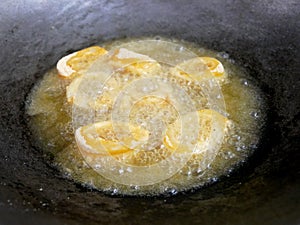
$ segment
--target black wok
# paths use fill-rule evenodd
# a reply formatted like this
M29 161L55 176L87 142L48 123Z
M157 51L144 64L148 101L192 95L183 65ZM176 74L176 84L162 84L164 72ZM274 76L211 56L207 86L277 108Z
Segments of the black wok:
M188 1L154 0L126 1L122 0L106 1L29 0L25 1L11 0L1 0L0 5L0 188L0 225L59 224L217 224L300 224L300 168L299 163L300 125L299 22L300 3L296 0L272 0L240 1L232 0ZM24 114L24 102L33 85L47 69L52 68L60 57L75 50L106 40L125 37L153 36L154 35L172 37L194 42L211 49L228 53L235 62L246 69L251 77L257 81L266 98L268 109L268 121L259 148L248 161L228 177L223 177L216 183L201 189L167 198L139 198L111 197L95 190L91 190L64 178L61 174L46 161L41 150L32 143Z

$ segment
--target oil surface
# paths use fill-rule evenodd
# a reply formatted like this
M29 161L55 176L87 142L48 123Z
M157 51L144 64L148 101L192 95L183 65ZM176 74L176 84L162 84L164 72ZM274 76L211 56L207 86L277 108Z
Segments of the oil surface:
M204 170L198 168L200 159L196 157L192 157L184 167L173 176L168 179L152 185L141 186L137 185L124 185L115 183L105 178L97 173L87 164L78 150L74 137L74 127L72 123L72 108L66 100L66 87L70 82L60 79L57 75L57 70L53 69L47 72L42 79L33 89L27 101L27 112L30 117L30 126L40 148L51 158L50 163L56 166L64 173L65 177L73 180L87 186L95 188L110 194L141 195L175 194L179 192L188 190L200 187L208 183L217 181L220 176L228 174L238 165L246 160L252 153L258 144L264 120L264 111L263 100L259 90L247 76L243 70L237 67L227 54L214 52L184 41L156 38L165 41L172 42L190 50L199 56L208 56L216 58L221 61L227 74L227 82L221 85L221 89L225 102L227 117L233 122L224 142L214 161ZM98 44L108 50L117 46L128 43L137 39L127 39Z

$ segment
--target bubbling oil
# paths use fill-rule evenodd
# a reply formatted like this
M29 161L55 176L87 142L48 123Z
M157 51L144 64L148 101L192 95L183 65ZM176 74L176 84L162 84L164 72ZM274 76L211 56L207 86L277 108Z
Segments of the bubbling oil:
M85 186L91 187L113 195L142 195L153 196L162 194L171 195L203 186L209 183L217 181L220 176L227 175L252 154L259 142L264 122L264 107L263 96L258 88L242 69L235 65L234 61L225 53L220 53L209 50L188 42L157 37L154 39L174 43L188 49L196 55L213 57L221 61L227 74L227 81L220 86L226 106L226 115L231 122L220 149L212 162L204 169L200 166L201 156L194 154L182 168L172 177L154 184L146 185L126 185L114 182L102 176L87 164L80 153L74 137L74 127L72 123L72 108L66 99L66 88L71 82L58 78L56 69L49 70L35 86L27 99L27 113L29 117L29 124L37 144L50 157L49 162L58 168L68 178ZM160 105L165 103L160 99L147 106L141 100L133 106L130 120L135 122L144 117L142 110L143 106L154 115L159 113ZM138 39L124 39L99 44L108 50L124 44L133 43ZM194 87L191 92L195 101L203 104L202 97L199 91ZM168 105L169 111L174 111L173 116L166 116L166 120L175 120L178 115L173 107ZM151 46L145 46L144 51L151 48ZM176 60L177 54L171 55ZM183 89L188 88L183 84ZM125 173L120 169L119 173ZM148 38L138 40L148 40Z

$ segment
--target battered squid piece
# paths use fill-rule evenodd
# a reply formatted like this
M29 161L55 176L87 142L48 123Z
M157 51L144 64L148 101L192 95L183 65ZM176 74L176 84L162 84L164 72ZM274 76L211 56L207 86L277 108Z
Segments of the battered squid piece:
M98 46L91 46L93 47L86 48L77 52L75 52L64 57L58 61L57 66L58 74L61 78L72 79L75 77L79 76L85 71L86 71L93 62L101 56L106 54L107 52L105 49Z
M199 132L197 136L197 143L198 141L197 147L193 150L194 154L198 154L206 150L204 145L212 138L213 140L212 142L214 146L218 145L222 142L224 136L227 131L226 124L230 121L226 117L215 111L207 109L197 111L198 117L198 124L193 124L193 126L199 126ZM184 149L187 143L181 141L181 135L182 137L181 130L181 120L180 118L171 124L167 128L166 135L164 139L164 143L168 148L173 149L181 148ZM189 113L183 117L190 117Z
M82 75L86 72L91 65L100 57L108 53L105 49L98 46L93 46L68 55L59 60L56 67L57 67L58 75L61 78L69 80L71 83L66 88L66 93L67 99L70 104L74 102L75 93L80 85Z
M97 157L99 156L103 157L112 155L116 155L131 152L135 149L139 148L147 140L149 135L147 131L137 126L133 126L129 124L114 124L110 121L106 121L104 122L100 122L82 127L78 128L75 133L75 138L79 148L83 156ZM120 138L120 134L123 134L122 138ZM119 131L116 134L116 128Z
M119 49L113 50L110 54L109 63L110 63L116 68L121 68L123 69L125 74L128 73L134 75L132 74L139 76L154 75L161 72L161 68L160 64L157 61L146 55L140 54L129 50L125 48L121 48Z
M110 105L107 107L111 107L114 97L119 93L121 88L125 85L124 80L128 82L133 79L139 77L151 76L160 72L161 67L159 63L147 56L133 52L123 48L113 50L104 55L103 54L91 63L81 63L79 57L76 62L80 65L86 66L76 73L81 75L73 80L67 88L66 94L68 101L73 104L76 102L76 104L84 108L88 108L90 107L97 108L98 105L101 108L103 104ZM98 91L104 92L106 93L101 93L97 99L94 98ZM78 100L74 101L76 94ZM76 63L76 68L81 68ZM91 93L89 96L85 93ZM95 89L94 93L91 89Z
M226 82L227 76L227 75L221 62L214 58L208 57L198 57L186 61L178 65L170 70L171 74L181 77L183 77L186 79L194 81L200 81L204 78L210 77L216 79L220 85Z

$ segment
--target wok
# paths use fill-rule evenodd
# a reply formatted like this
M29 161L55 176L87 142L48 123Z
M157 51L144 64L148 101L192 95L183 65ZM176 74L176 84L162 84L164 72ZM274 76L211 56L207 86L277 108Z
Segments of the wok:
M300 224L300 176L299 156L300 112L299 35L299 16L300 6L298 0L273 0L237 1L233 0L185 1L174 0L106 1L29 0L25 1L11 0L2 0L0 4L0 124L0 225L56 224L210 224ZM229 54L236 64L244 68L258 84L262 90L266 99L268 121L259 148L246 163L239 167L228 177L223 177L217 182L207 187L170 197L142 198L116 196L112 197L95 190L89 189L64 178L62 174L45 160L41 149L36 148L31 140L25 117L24 102L34 83L64 55L102 41L126 37L154 36L153 35L178 38L197 43L202 46Z

